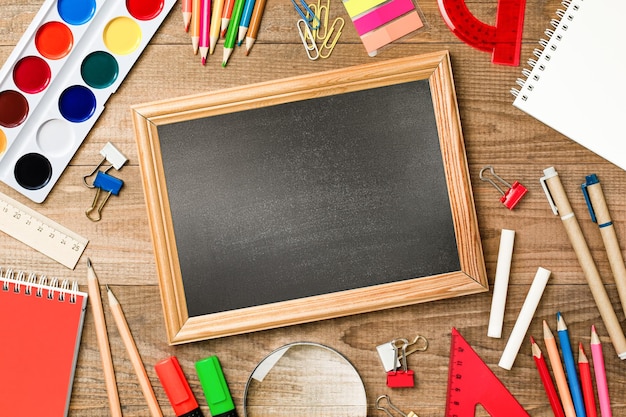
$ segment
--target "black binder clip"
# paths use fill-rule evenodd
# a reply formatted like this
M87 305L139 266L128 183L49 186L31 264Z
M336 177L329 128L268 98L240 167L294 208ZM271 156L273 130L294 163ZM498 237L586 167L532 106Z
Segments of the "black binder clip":
M501 194L500 202L504 204L511 211L519 202L523 196L527 193L527 189L523 185L516 181L511 185L500 177L496 175L492 166L487 166L482 168L479 175L481 180L486 181L493 185ZM506 192L492 179L483 174L488 170L491 176L500 183L507 187Z
M92 205L85 213L88 218L93 221L96 222L101 219L101 213L103 208L111 195L118 195L123 185L123 181L104 172L98 171L93 184L96 189L96 193ZM100 195L102 191L107 193L100 204L97 203L100 199ZM96 214L92 217L92 213Z

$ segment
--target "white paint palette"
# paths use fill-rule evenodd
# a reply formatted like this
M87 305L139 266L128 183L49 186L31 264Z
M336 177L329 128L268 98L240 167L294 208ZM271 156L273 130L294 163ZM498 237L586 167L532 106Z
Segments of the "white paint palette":
M103 111L107 100L117 89L177 0L46 0L0 71L0 180L35 202L43 202Z

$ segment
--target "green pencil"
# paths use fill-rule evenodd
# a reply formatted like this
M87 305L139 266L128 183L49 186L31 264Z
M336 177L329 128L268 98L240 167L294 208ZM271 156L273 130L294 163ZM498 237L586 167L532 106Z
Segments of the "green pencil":
M229 58L233 51L235 45L238 32L239 24L242 16L245 0L235 0L233 10L225 38L224 43L224 47L222 67L226 66Z

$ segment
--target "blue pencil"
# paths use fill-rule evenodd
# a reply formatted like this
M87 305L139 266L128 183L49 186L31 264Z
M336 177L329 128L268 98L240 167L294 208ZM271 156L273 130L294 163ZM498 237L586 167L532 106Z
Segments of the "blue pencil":
M569 386L577 417L586 417L586 413L582 391L577 374L577 370L569 337L569 334L567 326L560 312L557 312L557 330L566 371Z

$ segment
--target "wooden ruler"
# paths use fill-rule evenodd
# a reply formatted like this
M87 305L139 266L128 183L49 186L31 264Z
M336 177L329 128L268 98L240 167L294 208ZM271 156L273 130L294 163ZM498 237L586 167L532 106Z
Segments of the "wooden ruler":
M73 270L87 245L88 240L39 213L1 193L0 194L0 230L69 268Z
M445 417L474 417L477 404L484 407L491 417L530 417L519 403L455 328L452 328L449 373Z

